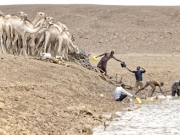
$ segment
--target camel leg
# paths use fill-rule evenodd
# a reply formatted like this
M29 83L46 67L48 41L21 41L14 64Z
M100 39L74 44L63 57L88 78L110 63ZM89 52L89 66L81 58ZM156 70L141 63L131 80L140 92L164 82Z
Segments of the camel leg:
M62 48L63 44L62 46L63 40L62 38L58 38L58 43L56 45L55 56L60 55L60 53L62 52ZM63 57L64 57L64 56L63 55Z
M35 44L35 43L33 38L29 40L27 47L27 53L30 55L34 55L34 50L33 52Z
M12 46L10 46L9 50L9 52L11 48L14 55L16 53L15 44L17 42L18 38L18 34L16 33L14 38L12 42Z
M39 39L37 44L35 48L34 54L37 55L38 55L38 54L40 51L43 43L42 43L44 39L44 35L42 35Z
M12 31L10 26L9 25L5 27L5 33L6 37L5 44L7 52L10 53L10 48L12 45L11 40L12 42L11 35L11 31ZM5 36L4 37L5 39Z
M7 44L6 40L7 42L7 37L6 33L3 33L2 37L3 35L3 41L5 52L7 51L7 47L6 42Z
M5 53L4 49L3 38L3 32L0 32L0 41L1 49L2 53Z
M65 59L68 60L68 46L70 45L66 44L64 50L65 48L65 53L64 56L65 54Z
M22 54L21 50L22 52L22 40L20 36L18 36L18 39L16 43L16 50L17 54Z
M23 55L27 55L26 48L27 50L26 46L27 48L26 37L26 33L25 35L21 35L22 39L22 53Z
M44 46L43 51L44 52L46 53L48 43L49 43L50 38L50 34L48 33L46 33Z

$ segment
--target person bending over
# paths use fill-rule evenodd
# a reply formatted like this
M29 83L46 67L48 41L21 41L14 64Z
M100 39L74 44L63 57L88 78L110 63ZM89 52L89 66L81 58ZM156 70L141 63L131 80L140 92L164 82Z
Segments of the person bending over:
M158 88L159 87L160 90L163 95L166 96L162 91L162 88L161 88L164 84L165 83L161 82L160 83L154 80L147 80L145 85L141 88L134 94L136 94L142 90L144 90L146 87L151 86L152 90L152 92L150 96L152 96L155 91L157 85Z

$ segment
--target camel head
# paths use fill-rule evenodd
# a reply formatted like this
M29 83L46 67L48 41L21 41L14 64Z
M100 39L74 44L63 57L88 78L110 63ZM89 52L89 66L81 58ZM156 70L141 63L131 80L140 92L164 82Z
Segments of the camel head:
M31 22L34 24L36 25L34 26L38 26L39 24L40 23L45 20L45 19L47 15L46 13L41 12L37 12L35 19Z
M19 16L23 16L25 13L22 11L20 11L19 14Z
M27 18L27 14L26 14L22 11L19 12L19 16L22 20L26 20Z
M36 17L39 18L43 18L47 17L47 14L43 12L37 12L37 13Z
M52 17L45 17L45 19L49 24L54 23L54 18Z
M52 23L53 25L54 19L53 17L45 17L45 19L42 23L41 26L45 27L43 28L48 28Z
M63 31L68 31L68 29L66 25L64 24L62 24L62 27Z

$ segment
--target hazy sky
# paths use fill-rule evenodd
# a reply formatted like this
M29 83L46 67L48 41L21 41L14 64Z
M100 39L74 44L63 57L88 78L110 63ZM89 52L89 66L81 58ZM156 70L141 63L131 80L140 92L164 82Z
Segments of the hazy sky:
M147 5L164 6L180 6L180 0L1 0L0 5L4 5L21 4L92 4L109 5Z

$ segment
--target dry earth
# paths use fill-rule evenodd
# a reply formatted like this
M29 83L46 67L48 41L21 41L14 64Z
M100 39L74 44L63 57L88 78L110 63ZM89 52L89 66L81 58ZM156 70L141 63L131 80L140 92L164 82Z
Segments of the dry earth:
M61 135L92 134L91 129L99 124L103 124L106 119L102 115L118 111L128 106L127 99L124 104L113 101L113 92L116 86L112 85L105 81L95 72L91 71L71 62L67 62L68 66L45 62L33 59L29 57L15 56L7 54L0 54L0 77L0 134L5 135ZM18 14L19 10L28 13L28 18L32 21L38 11L47 13L50 16L54 17L56 21L60 21L66 24L69 29L70 33L76 37L75 44L88 53L96 55L113 50L116 52L115 57L125 61L127 65L130 69L135 69L139 65L148 71L143 75L144 79L152 78L165 82L164 90L169 91L172 83L180 78L179 72L180 54L179 39L180 7L164 7L112 6L84 5L16 5L12 6L0 6L0 10L6 14ZM108 74L114 78L117 73L119 78L123 77L123 82L128 85L134 86L134 75L123 68L121 68L119 63L114 60L110 60L108 64ZM104 99L99 96L102 93L104 94ZM98 64L91 61L93 65Z

